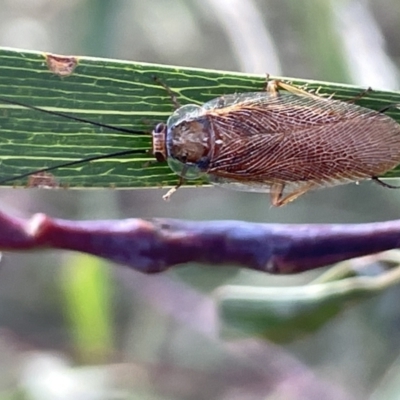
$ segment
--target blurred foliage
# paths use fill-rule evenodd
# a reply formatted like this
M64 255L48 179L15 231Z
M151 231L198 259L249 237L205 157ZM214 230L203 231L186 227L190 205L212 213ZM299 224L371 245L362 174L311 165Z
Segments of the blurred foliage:
M370 256L354 260L349 260L339 263L309 284L296 287L280 287L224 286L217 290L217 296L221 334L225 337L258 336L266 338L276 343L285 343L300 339L316 331L347 309L367 300L382 294L389 289L398 286L400 282L400 252L395 250L378 255Z
M65 310L73 338L78 360L87 364L93 363L108 362L108 357L112 354L113 342L112 326L113 328L111 286L112 282L109 277L109 271L98 258L80 254L70 258L63 269L61 279L61 288L65 295Z

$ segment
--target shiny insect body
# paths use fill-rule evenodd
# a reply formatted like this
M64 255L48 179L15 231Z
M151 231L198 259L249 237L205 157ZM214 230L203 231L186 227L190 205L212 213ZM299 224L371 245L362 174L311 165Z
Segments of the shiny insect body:
M358 181L371 178L380 182L377 177L400 164L400 125L387 115L349 103L319 96L278 81L270 81L265 92L244 93L220 97L202 105L186 105L178 108L165 124L158 124L153 132L153 152L158 160L167 160L171 168L182 178L179 184L163 198L169 198L185 179L194 179L206 173L212 183L238 190L270 192L272 205L277 206L284 205L312 189Z
M372 179L388 187L394 187L380 181L377 177L400 164L400 125L387 115L346 102L325 98L279 81L270 81L265 91L228 95L214 99L201 106L192 104L179 106L171 90L163 84L176 106L176 110L165 123L158 123L152 132L153 154L158 163L167 161L172 170L180 176L178 184L163 197L167 200L186 180L195 179L202 175L208 175L211 183L237 190L265 192L270 192L272 206L285 205L310 190L322 187L354 182L364 179ZM141 153L145 150L126 150L102 156L94 156L49 167L0 181L3 183L64 167L105 158ZM143 134L149 133L111 126L1 98L0 101L94 125L128 133Z

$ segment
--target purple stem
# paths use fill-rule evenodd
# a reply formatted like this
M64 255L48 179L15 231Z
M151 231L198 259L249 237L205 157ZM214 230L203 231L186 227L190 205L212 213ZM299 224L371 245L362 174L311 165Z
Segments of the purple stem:
M0 250L23 250L41 248L55 248L79 251L106 258L115 262L125 264L139 271L147 273L161 272L173 266L192 262L219 265L228 264L278 274L297 273L313 269L347 259L400 247L400 220L376 223L319 225L305 224L301 225L261 224L236 221L216 221L206 222L159 219L144 220L136 219L96 221L71 221L51 218L39 213L28 220L19 219L0 213Z

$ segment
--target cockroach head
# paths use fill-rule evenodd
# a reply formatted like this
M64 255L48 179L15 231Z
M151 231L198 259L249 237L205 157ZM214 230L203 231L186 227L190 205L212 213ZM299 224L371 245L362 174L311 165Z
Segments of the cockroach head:
M154 156L158 162L163 162L167 160L166 142L167 126L165 123L158 123L155 127L152 132L153 152Z

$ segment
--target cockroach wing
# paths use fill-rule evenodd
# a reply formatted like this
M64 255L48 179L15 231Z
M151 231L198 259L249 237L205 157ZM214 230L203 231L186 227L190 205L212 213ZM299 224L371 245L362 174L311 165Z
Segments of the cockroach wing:
M236 182L238 187L245 185L262 188L275 183L300 185L305 183L317 185L332 185L369 178L380 175L400 164L400 125L390 117L378 112L352 104L330 99L281 93L276 97L268 93L245 93L239 95L225 96L204 105L206 117L214 135L215 147L207 172L214 183Z

